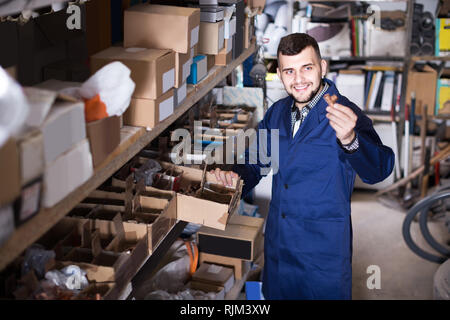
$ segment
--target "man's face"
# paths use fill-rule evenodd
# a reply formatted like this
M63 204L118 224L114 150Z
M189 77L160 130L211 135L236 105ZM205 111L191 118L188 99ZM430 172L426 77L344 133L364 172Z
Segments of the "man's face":
M278 67L277 72L279 77L283 83L288 94L293 97L297 105L301 107L307 104L316 94L320 88L321 84L321 78L325 76L326 72L326 61L319 59L315 51L312 47L307 47L298 54L292 56L284 55L280 53L278 59Z

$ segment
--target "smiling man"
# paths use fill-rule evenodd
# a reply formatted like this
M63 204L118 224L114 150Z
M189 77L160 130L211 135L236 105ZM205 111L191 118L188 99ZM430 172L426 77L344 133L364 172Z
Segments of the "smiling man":
M279 164L269 163L279 169L273 176L272 195L265 231L263 292L266 299L351 299L352 277L351 269L352 253L352 229L350 211L350 201L356 174L365 182L371 184L380 182L391 174L394 164L394 155L391 149L383 145L370 120L356 105L340 94L334 83L325 78L327 63L321 58L318 44L310 35L295 33L282 38L278 48L278 74L289 96L276 102L271 106L258 126L258 131L267 130L270 142L272 135L277 134L279 138ZM262 179L261 167L266 166L260 161L254 164L249 160L263 148L270 150L269 145L257 144L246 150L246 163L234 166L232 171L215 170L216 178L228 185L239 175L244 181L244 196Z

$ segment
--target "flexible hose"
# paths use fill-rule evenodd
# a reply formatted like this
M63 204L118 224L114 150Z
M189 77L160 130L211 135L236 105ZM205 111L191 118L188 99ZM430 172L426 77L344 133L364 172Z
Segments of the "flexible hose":
M431 235L426 225L426 221L429 209L433 204L435 202L450 197L450 191L443 191L434 194L430 196L423 199L414 205L409 211L404 221L402 228L402 233L405 241L409 248L415 253L421 257L430 261L438 263L442 263L448 259L450 255L444 254L448 257L443 257L431 254L423 250L416 245L413 240L410 233L410 226L416 215L423 211L423 213L421 216L421 220L424 220L423 227L421 225L421 231L426 228L424 235L425 238L430 245L435 249L439 248L438 252L442 253L447 250L447 249L438 244ZM434 247L436 243L438 246Z

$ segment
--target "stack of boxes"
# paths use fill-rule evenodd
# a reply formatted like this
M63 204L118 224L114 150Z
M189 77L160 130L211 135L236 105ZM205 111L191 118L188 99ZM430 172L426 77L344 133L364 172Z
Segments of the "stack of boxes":
M143 95L135 92L130 108L124 116L124 123L128 124L153 128L156 124L172 114L174 109L182 103L187 94L186 82L199 37L200 19L200 9L160 5L138 4L125 11L124 20L124 50L142 55L151 53L143 53L142 48L150 49L154 57L158 51L160 56L167 55L167 68L156 73L150 72L146 75L141 75L140 85L149 88L156 83L162 83L162 89L152 94ZM155 67L160 65L159 59L152 59ZM134 63L127 63L128 67Z

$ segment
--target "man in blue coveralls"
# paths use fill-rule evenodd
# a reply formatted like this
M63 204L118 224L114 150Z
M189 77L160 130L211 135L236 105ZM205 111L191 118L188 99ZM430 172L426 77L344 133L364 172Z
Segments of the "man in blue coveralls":
M278 74L289 96L274 103L267 111L257 130L266 130L268 138L277 131L279 142L279 157L278 170L274 171L270 208L266 223L264 248L263 293L266 299L351 299L352 279L352 232L350 202L356 174L366 183L373 184L384 180L393 171L394 155L390 148L383 145L370 120L356 105L340 94L334 83L325 78L327 63L321 57L317 42L307 34L295 33L282 38L278 48ZM234 165L232 171L214 170L215 175L223 184L230 185L239 175L244 181L244 195L257 185L262 177L261 169L275 164L266 165L259 160L253 163L248 159L260 148L267 147L266 154L270 155L269 143L263 147L258 141L255 147L246 150L246 163ZM330 100L330 96L338 99Z

